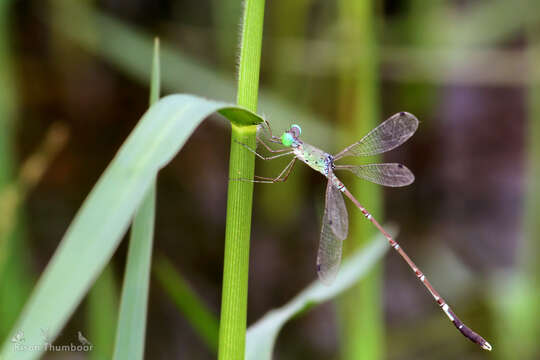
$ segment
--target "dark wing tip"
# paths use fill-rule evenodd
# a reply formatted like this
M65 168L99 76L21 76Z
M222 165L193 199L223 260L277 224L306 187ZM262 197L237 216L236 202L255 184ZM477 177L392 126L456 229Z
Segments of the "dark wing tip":
M390 186L397 187L402 187L410 185L415 181L415 177L412 171L404 165L400 163L396 164L400 171L399 177L398 177L400 181Z
M411 128L415 129L414 130L414 131L418 128L419 122L419 121L416 116L408 112L403 111L396 114L396 115L404 120L408 121L410 124Z
M407 186L411 184L415 181L415 176L413 172L408 168L405 166L401 164L398 164L398 166L403 173L402 175L404 180L401 186Z

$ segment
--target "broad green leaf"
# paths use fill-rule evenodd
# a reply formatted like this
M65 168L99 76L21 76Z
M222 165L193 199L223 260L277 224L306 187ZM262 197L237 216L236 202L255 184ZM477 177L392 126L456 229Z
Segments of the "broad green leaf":
M154 179L135 215L131 231L119 314L114 351L114 359L125 359L138 360L143 359L145 340L151 264L154 231L155 209L157 186L157 179ZM150 106L159 100L160 86L159 40L155 38L150 93Z
M113 254L126 231L135 212L158 172L163 167L177 154L197 126L210 114L224 110L227 117L235 126L249 126L261 122L261 117L233 105L209 100L190 95L172 95L162 99L148 110L122 146L81 207L68 229L54 255L42 275L10 336L5 342L0 355L1 359L33 359L39 357L42 351L14 351L10 338L18 331L22 331L26 340L24 345L36 345L43 344L43 338L40 329L46 329L52 339L57 335Z
M280 330L286 322L314 306L335 297L348 289L364 276L389 248L386 239L379 233L369 245L353 254L344 262L336 279L331 286L326 286L318 281L314 282L284 306L269 312L247 330L245 360L271 360L274 346Z

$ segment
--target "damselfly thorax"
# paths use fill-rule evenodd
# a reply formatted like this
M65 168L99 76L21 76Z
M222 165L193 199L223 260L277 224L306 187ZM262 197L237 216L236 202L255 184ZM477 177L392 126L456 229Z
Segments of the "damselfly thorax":
M344 192L346 189L343 183L334 175L333 171L335 167L334 162L334 157L330 154L312 145L303 142L298 139L292 146L294 155L300 160L313 169L319 172L329 179L338 190Z
M292 147L294 155L300 160L310 167L326 176L328 175L330 167L333 165L333 157L329 154L322 150L312 145L303 142L298 139Z

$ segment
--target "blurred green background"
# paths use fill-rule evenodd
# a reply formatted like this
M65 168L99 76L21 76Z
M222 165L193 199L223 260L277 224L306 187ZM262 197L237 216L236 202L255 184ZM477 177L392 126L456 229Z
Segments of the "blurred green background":
M261 72L260 109L278 134L294 122L302 125L304 139L334 154L392 114L405 109L420 118L419 132L403 146L384 156L385 161L403 162L416 174L416 183L404 189L380 189L343 177L362 203L401 229L398 240L464 322L485 337L494 347L493 353L483 352L456 332L399 256L390 252L374 275L337 302L320 306L287 325L277 341L275 359L539 359L539 275L540 189L540 3L532 0L450 0L356 1L298 0L266 2ZM236 0L130 1L2 1L0 9L0 335L5 338L28 295L83 200L147 107L152 38L160 36L163 94L183 92L233 102L241 2ZM159 174L154 254L180 273L207 306L218 318L222 277L229 138L225 122L208 120L198 129L174 162ZM325 180L299 165L286 184L255 186L248 311L248 326L271 309L282 305L316 277L315 264ZM154 278L149 301L146 359L215 359L215 343L200 336ZM125 243L58 339L59 343L74 341L78 330L101 348L89 357L105 359L113 343L117 304L125 260ZM349 206L353 231L345 245L346 253L372 234L356 210ZM272 177L287 162L276 160L277 164L257 164L256 174ZM45 358L56 359L67 355L49 354Z

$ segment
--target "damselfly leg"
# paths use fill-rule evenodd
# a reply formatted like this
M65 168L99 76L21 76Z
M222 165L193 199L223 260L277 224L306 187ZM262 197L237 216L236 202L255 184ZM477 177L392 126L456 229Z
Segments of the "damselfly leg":
M253 179L241 178L229 179L236 181L244 181L256 183L270 183L285 182L288 178L295 163L297 158L295 156L285 167L276 178L266 177L255 175ZM256 138L257 142L261 143L269 152L276 153L280 153L272 156L265 156L259 153L254 149L245 144L235 141L238 143L261 159L264 160L271 160L285 156L294 153L289 149L285 148L276 150L272 149L262 140L257 136Z
M245 144L237 141L234 142L236 142L254 154L258 157L263 160L270 160L288 155L292 154L294 152L289 149L285 148L285 149L272 150L268 150L274 153L280 153L280 154L272 156L265 156L257 152L256 150ZM261 142L266 148L267 145L259 139L257 137L257 140Z
M281 172L276 178L257 176L258 175L253 176L258 180L247 180L256 183L270 183L285 182L288 178L297 159L293 158L288 164Z

